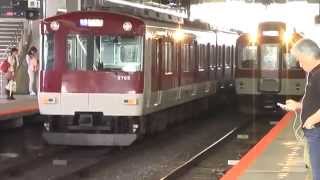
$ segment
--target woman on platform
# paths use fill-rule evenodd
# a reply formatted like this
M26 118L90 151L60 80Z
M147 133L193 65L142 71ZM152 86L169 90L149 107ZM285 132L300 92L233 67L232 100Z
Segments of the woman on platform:
M32 96L36 95L35 91L33 90L36 88L34 88L36 77L36 76L38 69L37 49L37 48L33 46L34 47L31 47L27 55L26 54L26 59L28 66L29 84L29 94Z

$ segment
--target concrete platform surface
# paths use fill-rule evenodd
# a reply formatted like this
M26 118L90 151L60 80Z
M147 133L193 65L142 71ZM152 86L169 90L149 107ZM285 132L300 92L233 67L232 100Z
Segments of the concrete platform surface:
M304 154L304 142L298 141L294 134L293 125L296 117L293 112L289 112L251 149L250 149L248 153L241 158L240 162L229 170L220 180L312 180L311 178L310 171L305 167Z
M38 103L37 100L37 96L21 95L15 95L15 100L0 99L0 120L6 120L12 118L20 117L22 116L35 114L39 113Z

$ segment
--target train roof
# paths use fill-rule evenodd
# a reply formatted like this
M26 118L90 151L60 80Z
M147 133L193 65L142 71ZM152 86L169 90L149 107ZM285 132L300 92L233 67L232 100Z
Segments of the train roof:
M177 21L176 17L166 14L159 14L155 16L150 16L146 15L149 13L132 13L130 14L126 12L117 12L113 10L101 9L96 10L82 11L77 11L69 12L50 17L47 18L43 20L44 22L49 21L53 21L59 19L69 19L73 16L77 16L81 17L85 14L91 16L102 14L109 14L121 16L125 16L136 20L146 24L153 23L153 24L157 23L161 23L163 25L172 25L176 26L180 25L181 27L188 28L196 29L204 31L214 31L214 30L210 24L202 22L199 20L191 21L187 19L184 19ZM160 16L157 19L156 16ZM154 13L150 13L149 15L153 14Z
M279 27L283 29L286 29L286 23L278 21L269 21L267 22L263 22L259 24L258 28L261 29L270 29L268 28L272 29L276 27L279 28Z

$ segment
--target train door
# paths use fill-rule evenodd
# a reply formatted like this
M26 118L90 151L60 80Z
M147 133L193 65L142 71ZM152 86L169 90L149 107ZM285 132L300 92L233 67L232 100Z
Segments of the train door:
M152 59L152 75L151 86L152 92L151 105L152 103L155 107L156 106L160 105L161 101L160 81L161 75L161 39L154 39L152 45Z
M267 44L261 44L260 49L260 64L259 62L260 75L258 87L259 91L263 92L267 92L274 93L280 92L281 88L281 81L280 77L281 67L280 63L281 57L281 49L279 44L277 43L269 43Z

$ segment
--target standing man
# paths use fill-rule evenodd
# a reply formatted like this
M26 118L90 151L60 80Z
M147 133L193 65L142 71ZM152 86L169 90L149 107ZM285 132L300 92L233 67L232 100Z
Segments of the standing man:
M316 43L309 39L301 39L295 44L291 50L292 55L298 59L299 63L302 68L307 74L307 81L305 89L305 93L303 97L301 103L293 100L286 100L286 109L291 110L301 110L301 116L302 126L304 133L306 139L309 146L309 152L313 177L313 180L320 180L320 50Z

